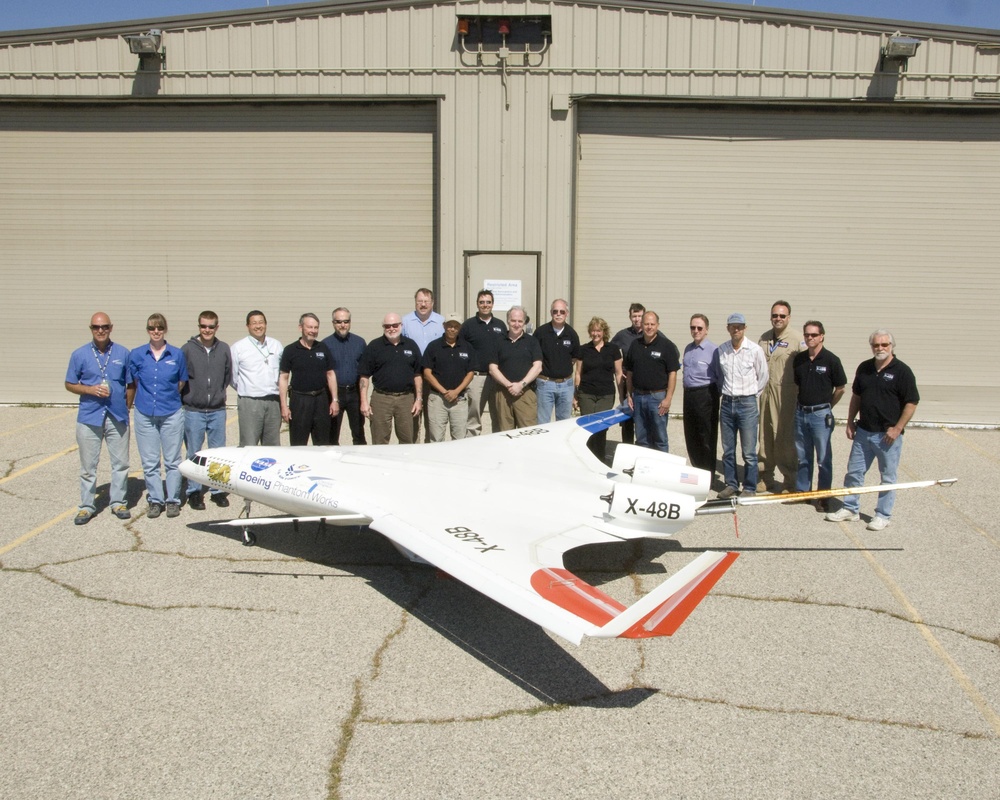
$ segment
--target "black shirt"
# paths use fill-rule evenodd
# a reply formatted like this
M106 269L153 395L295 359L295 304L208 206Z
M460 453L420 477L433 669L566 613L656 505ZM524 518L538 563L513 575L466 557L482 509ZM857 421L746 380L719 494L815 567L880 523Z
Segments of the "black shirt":
M490 361L495 361L494 356L497 345L502 338L506 337L508 331L505 322L493 316L489 322L484 322L476 315L465 321L461 327L459 339L469 345L474 354L473 370L477 372L487 372Z
M306 348L299 339L283 349L279 364L280 372L291 373L289 385L290 390L300 392L313 392L328 388L327 373L333 370L333 359L326 345L319 341L314 341L311 348Z
M415 387L414 378L421 374L421 355L418 345L411 339L402 336L396 345L391 344L384 335L369 342L358 365L359 376L370 378L374 388L380 391L393 393L413 391Z
M614 365L616 361L622 358L621 350L614 343L605 343L601 350L597 350L593 342L589 342L580 348L580 377L579 392L599 396L614 395L616 390L615 371Z
M531 369L534 362L543 360L540 346L535 338L524 334L516 342L512 342L507 336L500 340L496 353L491 359L490 363L496 363L504 377L512 383L521 381Z
M890 364L880 371L876 370L875 359L864 361L858 367L852 388L853 393L859 395L861 400L858 427L870 432L884 432L897 423L905 405L909 403L916 404L920 401L914 374L909 367L894 357Z
M793 357L793 375L795 384L799 387L798 394L798 404L806 406L812 406L830 403L834 389L846 385L847 379L840 359L833 353L824 348L817 354L815 360L811 359L807 350L801 351Z
M551 323L546 323L536 329L534 336L540 344L543 356L543 363L541 375L549 378L560 379L571 377L573 373L573 360L579 358L580 342L578 335L572 327L566 324L558 335Z
M633 342L624 358L624 369L632 373L632 388L644 391L666 391L670 372L677 372L680 368L679 352L674 344L659 331L653 341L648 344L642 335Z
M474 356L470 346L460 340L453 346L449 346L443 337L429 342L422 360L422 369L429 369L440 384L447 390L454 389L461 385L468 374L473 371L472 365Z

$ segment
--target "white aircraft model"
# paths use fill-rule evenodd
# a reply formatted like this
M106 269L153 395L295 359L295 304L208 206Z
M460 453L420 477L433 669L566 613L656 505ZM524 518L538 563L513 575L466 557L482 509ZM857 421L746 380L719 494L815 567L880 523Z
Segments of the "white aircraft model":
M244 545L255 543L250 526L316 521L336 525L366 525L387 537L407 557L429 563L577 646L586 637L646 638L673 634L735 560L738 554L707 551L628 608L563 568L563 553L581 545L673 536L700 514L734 512L737 506L885 490L885 486L709 502L711 473L688 466L683 458L632 445L619 444L610 469L585 446L591 435L629 418L617 410L507 432L436 444L338 447L230 447L201 450L179 467L186 478L243 496L286 513L284 517L244 518L218 524L243 527ZM946 483L929 481L894 485L894 489Z

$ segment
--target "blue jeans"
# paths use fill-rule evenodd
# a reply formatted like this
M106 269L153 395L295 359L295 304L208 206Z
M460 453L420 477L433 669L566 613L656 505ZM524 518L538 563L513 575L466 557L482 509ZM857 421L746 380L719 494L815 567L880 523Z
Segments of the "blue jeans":
M184 411L185 437L185 445L187 457L191 458L205 443L207 436L207 446L211 448L226 447L226 428L227 414L225 408L203 411L185 407ZM206 487L200 484L189 481L187 487L187 494L204 491ZM211 494L218 494L223 492L213 488Z
M798 406L795 411L795 439L798 461L796 491L810 491L814 464L818 464L817 490L831 489L832 483L832 449L830 445L833 428L833 424L827 425L828 416L832 420L832 411L830 407L806 413Z
M721 401L720 416L720 426L723 450L723 466L726 485L735 489L739 488L736 459L736 438L739 433L744 470L743 489L756 491L758 477L757 444L759 413L756 397L751 395L736 397L723 396Z
M178 468L181 461L181 451L184 438L184 409L180 408L172 414L164 416L147 416L136 409L134 413L133 428L143 470L147 492L147 502L159 504L180 502L181 476ZM162 464L165 469L166 485L166 499L160 473L161 465L161 451L163 457Z
M537 396L537 418L538 424L544 424L552 421L552 413L554 408L556 421L572 418L572 405L575 389L573 378L567 379L560 383L539 378L535 384Z
M666 394L665 390L647 394L633 393L633 417L635 424L635 436L637 445L668 453L667 415L660 415L658 409Z
M126 505L127 481L129 469L129 443L128 420L118 421L108 413L102 425L90 425L77 422L76 435L81 464L80 481L81 499L79 509L95 512L96 473L101 451L102 441L106 443L111 464L110 505L113 510Z
M880 474L880 483L895 483L897 479L897 471L901 453L903 436L901 434L890 446L884 443L884 433L867 431L857 427L843 485L848 488L863 485L865 475L873 461L877 460ZM875 510L876 516L890 519L895 499L895 491L879 492ZM843 507L854 513L859 513L859 495L848 495L843 498Z

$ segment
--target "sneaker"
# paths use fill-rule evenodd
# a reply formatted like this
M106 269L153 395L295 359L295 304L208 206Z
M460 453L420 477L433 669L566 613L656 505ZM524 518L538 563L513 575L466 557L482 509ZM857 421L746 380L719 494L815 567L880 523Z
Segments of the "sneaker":
M94 512L88 509L80 509L77 513L74 519L74 525L83 525L88 523L93 518Z
M180 503L167 503L166 508L166 516L169 518L177 518L180 514Z
M164 505L157 503L150 503L149 505L147 514L148 518L154 519L160 516L164 509Z
M727 500L732 498L736 496L738 492L737 488L727 485L722 491L717 494L717 499L723 500Z
M890 519L878 516L874 516L867 526L867 530L872 531L880 531L886 528L890 523Z
M206 507L203 498L202 492L196 491L188 494L188 505L191 509L200 511L205 510Z
M123 520L127 520L131 519L131 515L126 506L120 505L113 509L112 513L119 519Z
M754 489L745 489L740 493L740 497L747 498L752 498L756 497L757 493Z
M230 506L230 503L226 494L222 493L215 493L211 495L211 501L217 506L221 508L226 508Z
M825 517L825 521L841 522L854 521L858 521L860 517L859 513L851 511L845 508L842 508L835 512L828 513Z

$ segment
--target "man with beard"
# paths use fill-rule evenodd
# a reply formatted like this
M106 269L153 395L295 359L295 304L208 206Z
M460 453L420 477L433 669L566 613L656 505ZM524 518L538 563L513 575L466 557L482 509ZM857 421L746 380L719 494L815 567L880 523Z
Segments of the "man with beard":
M382 327L384 334L368 343L359 365L359 389L362 414L371 420L372 444L389 444L394 427L397 440L402 444L414 444L416 431L414 422L420 415L422 408L421 354L417 343L402 335L402 321L398 314L390 313L385 315ZM367 397L369 384L373 387L371 398Z
M846 430L847 436L853 442L844 483L847 488L863 485L865 473L877 459L881 483L895 483L902 446L904 428L915 412L920 397L912 370L894 356L894 338L888 330L880 329L871 334L869 341L874 357L858 365L853 385ZM867 530L880 531L889 525L895 498L895 491L880 492L873 516ZM836 522L859 520L859 495L849 495L843 499L843 508L826 516L826 520Z

